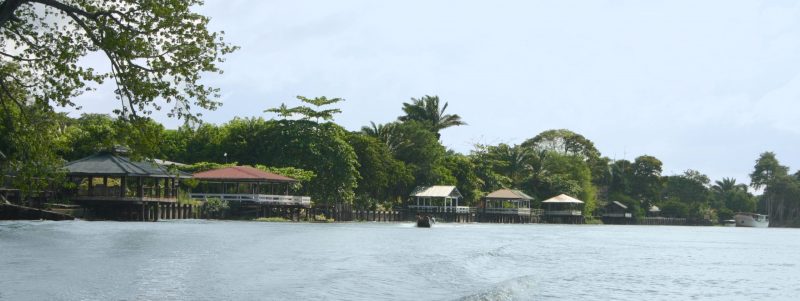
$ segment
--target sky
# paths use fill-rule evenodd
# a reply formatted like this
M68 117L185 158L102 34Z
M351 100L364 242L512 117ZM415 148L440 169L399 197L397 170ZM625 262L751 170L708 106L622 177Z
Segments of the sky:
M339 97L346 99L335 121L351 131L367 124L391 122L402 114L402 103L424 95L436 95L450 104L446 112L460 115L469 125L443 130L442 144L461 153L469 153L474 144L520 143L548 129L568 128L592 140L605 157L632 160L647 153L663 161L665 175L679 174L688 169L698 170L716 181L727 176L747 184L755 161L763 151L773 151L793 172L800 167L800 5L795 1L474 1L244 1L207 0L197 11L211 17L210 29L225 32L226 40L241 47L222 64L224 75L208 74L203 81L222 89L222 108L204 113L204 121L220 125L236 116L274 118L262 110L282 104L297 105L295 95ZM120 104L113 100L112 87L101 87L98 91L82 95L77 101L83 112L109 113ZM172 129L183 123L156 112L153 117Z

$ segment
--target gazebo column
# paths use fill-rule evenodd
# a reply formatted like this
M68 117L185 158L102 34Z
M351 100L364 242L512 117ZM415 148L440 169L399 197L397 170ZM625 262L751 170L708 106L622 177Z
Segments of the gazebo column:
M109 194L108 191L108 176L103 176L103 181L104 191L103 195L106 196L110 195Z
M165 184L164 195L165 198L171 198L172 196L172 185L171 178L165 178L164 181Z
M120 192L119 196L124 198L126 195L126 177L124 176L122 176L120 182Z
M138 177L137 180L137 185L138 183L137 190L137 197L140 198L144 197L143 179L142 177Z
M88 179L88 196L94 196L93 178L94 177L89 176Z
M155 196L156 198L160 198L161 196L161 191L160 180L157 178L155 178Z

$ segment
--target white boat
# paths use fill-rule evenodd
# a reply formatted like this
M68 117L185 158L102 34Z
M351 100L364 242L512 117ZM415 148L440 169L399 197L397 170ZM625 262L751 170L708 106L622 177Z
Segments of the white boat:
M752 213L737 213L734 217L737 227L752 227L765 228L769 226L769 219L767 215L758 214Z

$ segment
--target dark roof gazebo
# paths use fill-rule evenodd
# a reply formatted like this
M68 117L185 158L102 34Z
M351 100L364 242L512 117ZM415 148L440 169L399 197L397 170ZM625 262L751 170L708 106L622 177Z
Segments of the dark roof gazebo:
M104 201L123 202L175 202L177 198L177 179L182 178L189 178L187 174L176 171L170 171L165 167L154 162L134 161L115 152L109 151L104 151L81 159L67 163L64 167L67 171L67 179L76 185L74 192L71 199L78 202L100 202Z

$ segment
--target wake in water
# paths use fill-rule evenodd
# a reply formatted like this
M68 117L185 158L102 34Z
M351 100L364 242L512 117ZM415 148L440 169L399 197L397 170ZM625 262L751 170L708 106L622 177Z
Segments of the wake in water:
M524 276L504 281L499 283L492 287L473 295L466 296L456 299L459 301L502 301L535 300L534 296L535 280L533 276Z

